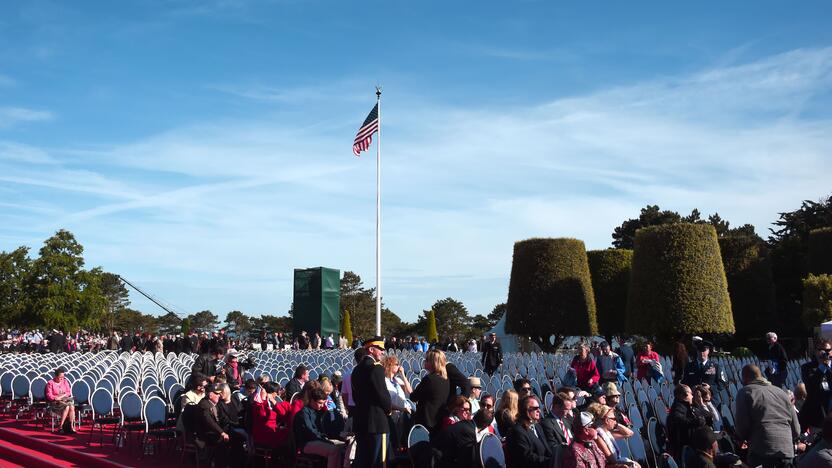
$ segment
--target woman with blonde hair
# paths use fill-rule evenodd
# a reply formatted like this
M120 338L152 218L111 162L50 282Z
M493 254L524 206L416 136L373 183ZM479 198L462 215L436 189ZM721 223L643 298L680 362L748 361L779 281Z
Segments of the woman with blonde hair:
M496 413L497 426L500 434L508 434L509 430L516 424L519 408L519 395L515 390L511 389L502 394Z
M447 377L445 354L440 350L432 349L426 353L424 367L428 372L411 394L411 400L417 403L415 423L424 425L431 432L438 428L440 421L439 414L448 399L450 388Z
M615 413L613 408L597 403L592 403L588 408L588 412L593 415L597 436L595 441L599 448L606 458L606 467L616 467L625 468L629 467L640 468L638 463L623 456L615 443L615 439L627 438L635 434L632 430L618 423Z

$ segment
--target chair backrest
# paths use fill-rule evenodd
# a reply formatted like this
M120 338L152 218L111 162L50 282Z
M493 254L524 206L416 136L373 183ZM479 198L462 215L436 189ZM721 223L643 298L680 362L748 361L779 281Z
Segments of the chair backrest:
M430 438L429 432L426 427L420 424L415 424L411 429L409 433L407 442L408 448L413 447L416 443L423 442L429 442Z
M98 388L92 395L90 401L93 411L93 418L96 414L101 415L107 415L112 413L113 407L113 395L105 388Z
M643 426L643 420L641 415L639 411L635 405L629 407L628 414L632 424L636 429L641 429Z
M90 388L87 382L83 380L79 379L72 384L71 389L72 394L75 401L78 405L84 404L90 402Z
M645 447L643 441L639 432L635 430L635 434L629 438L628 437L628 442L633 459L639 462L644 466L646 466L645 461L646 463L647 457Z
M153 396L146 401L142 410L145 423L146 432L155 427L162 427L165 425L167 418L167 405L163 399L157 396Z
M133 391L126 391L120 396L119 405L121 412L121 420L122 424L126 421L137 421L142 419L143 403L141 397Z
M12 391L12 381L15 375L9 371L5 371L0 376L0 392L4 395L10 395Z
M668 454L663 454L663 455L666 468L678 468L678 466L676 462L672 456Z
M481 466L484 468L506 468L506 459L500 439L493 434L486 434L480 442L479 445L478 450Z
M31 383L29 378L25 375L16 375L12 381L12 398L31 398L30 391Z
M30 388L32 397L34 401L40 401L45 400L46 396L45 393L45 389L48 382L42 377L38 377L32 380Z
M647 429L648 440L653 454L657 456L662 453L662 449L659 444L658 439L658 423L657 418L653 417L648 420Z

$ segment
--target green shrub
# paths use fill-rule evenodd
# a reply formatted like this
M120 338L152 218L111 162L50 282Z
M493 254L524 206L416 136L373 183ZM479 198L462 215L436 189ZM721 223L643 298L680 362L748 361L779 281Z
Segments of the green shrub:
M816 229L809 232L808 252L809 272L815 274L832 274L832 227Z
M345 309L341 323L341 335L346 339L348 346L352 346L353 336L350 312Z
M609 249L607 250L596 250L587 252L588 265L591 275L596 305L598 328L600 335L613 335L625 333L627 297L629 285L633 251L626 249Z
M432 344L438 342L438 336L435 311L430 310L428 314L428 327L426 337L427 342Z
M732 356L739 358L752 358L756 356L749 348L745 347L738 347L733 350Z
M832 320L832 276L825 274L817 275L809 274L807 278L803 280L803 322L808 328L813 328L826 321Z
M768 249L763 241L758 236L742 235L730 235L718 239L730 297L736 334L744 338L759 337L767 331L765 327L770 325L774 319L774 286Z
M715 229L710 225L681 223L640 229L636 235L627 311L627 328L630 333L657 336L665 338L704 333L731 333L735 331L727 285Z
M506 330L510 333L526 336L543 338L546 344L550 335L597 335L596 308L584 243L576 239L565 239L535 238L515 243L507 306Z

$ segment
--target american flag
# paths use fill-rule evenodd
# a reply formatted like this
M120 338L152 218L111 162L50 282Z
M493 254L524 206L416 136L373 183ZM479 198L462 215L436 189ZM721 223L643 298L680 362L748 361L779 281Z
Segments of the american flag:
M378 131L379 126L378 111L378 104L376 104L369 114L360 128L355 138L353 146L353 153L358 157L362 151L366 151L369 147L372 141L372 134Z

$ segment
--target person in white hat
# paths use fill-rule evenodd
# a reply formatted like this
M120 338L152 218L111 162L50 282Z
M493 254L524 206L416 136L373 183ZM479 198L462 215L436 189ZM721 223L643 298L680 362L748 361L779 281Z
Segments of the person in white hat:
M471 389L471 392L469 396L469 400L471 407L471 414L474 414L480 410L480 405L479 401L482 391L482 387L481 378L473 376L468 378Z

